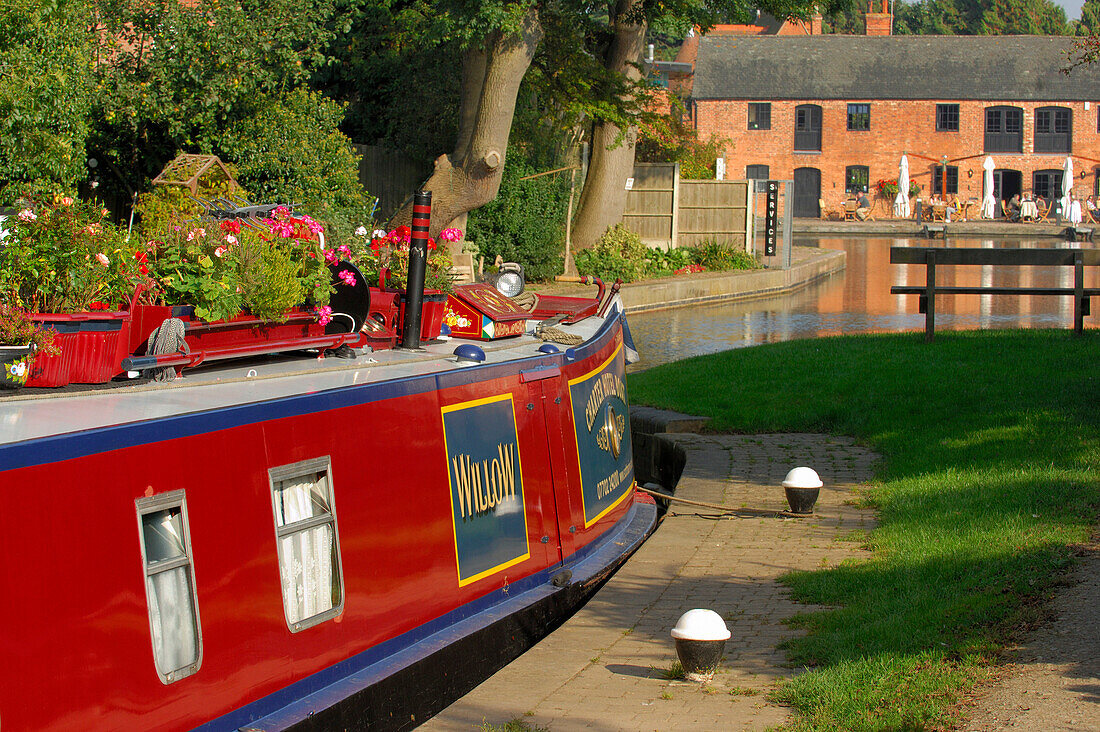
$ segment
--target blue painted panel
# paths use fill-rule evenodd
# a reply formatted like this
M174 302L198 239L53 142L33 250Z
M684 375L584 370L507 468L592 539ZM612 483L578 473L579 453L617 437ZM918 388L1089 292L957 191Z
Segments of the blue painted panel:
M529 553L519 442L511 393L450 405L442 409L459 586L464 586L527 559Z

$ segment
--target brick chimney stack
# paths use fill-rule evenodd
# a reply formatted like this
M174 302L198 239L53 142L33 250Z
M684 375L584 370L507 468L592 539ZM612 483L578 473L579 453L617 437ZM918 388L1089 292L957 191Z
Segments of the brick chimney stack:
M871 0L868 11L865 17L866 36L887 36L892 35L892 14L889 8L889 0ZM874 9L877 4L879 6L879 10Z

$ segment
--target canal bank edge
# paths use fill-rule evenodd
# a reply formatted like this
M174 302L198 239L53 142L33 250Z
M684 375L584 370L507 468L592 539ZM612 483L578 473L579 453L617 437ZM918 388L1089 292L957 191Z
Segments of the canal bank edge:
M846 253L842 251L793 246L791 269L783 270L773 266L756 270L741 270L713 273L690 274L623 284L620 292L625 309L629 313L714 301L739 300L770 296L793 291L805 286L816 280L843 270L846 265ZM590 286L553 284L532 286L535 293L576 295L593 290Z

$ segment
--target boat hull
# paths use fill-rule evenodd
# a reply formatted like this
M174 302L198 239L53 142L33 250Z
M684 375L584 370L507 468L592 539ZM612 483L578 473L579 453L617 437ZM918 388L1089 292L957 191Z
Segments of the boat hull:
M5 729L273 729L331 723L348 728L407 727L477 681L462 670L473 648L485 649L478 671L492 672L577 605L652 526L652 506L636 503L625 393L622 324L615 315L585 344L561 353L536 354L504 362L424 373L195 411L189 408L186 389L164 393L180 399L177 411L150 418L121 413L94 427L0 443L0 472L5 510L0 513L7 558L0 566L5 633L1 639L0 721ZM178 495L184 502L199 649L189 666L166 675L155 655L149 561L141 537L144 505ZM278 504L280 471L301 464L322 472L327 485L335 572L330 609L303 621L293 611ZM33 425L36 405L14 415ZM73 409L97 409L92 395Z

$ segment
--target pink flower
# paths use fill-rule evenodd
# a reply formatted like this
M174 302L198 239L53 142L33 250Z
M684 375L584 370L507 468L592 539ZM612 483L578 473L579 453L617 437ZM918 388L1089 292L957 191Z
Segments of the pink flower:
M291 238L294 234L294 226L292 222L284 220L282 221L271 221L271 233L282 238Z
M345 285L350 286L355 286L356 282L356 278L353 272L346 270L341 270L338 275Z
M328 264L332 265L336 265L339 261L336 255L334 250L324 250L323 253L325 259Z
M440 232L439 237L440 239L451 242L456 242L462 239L463 233L460 229L454 228L447 228Z
M318 306L314 312L320 325L327 325L332 319L332 309L328 306Z
M63 197L61 200L61 204L65 206L70 206L73 204L74 200L70 197Z
M277 217L286 217L290 215L290 210L285 206L280 205L274 209L273 214Z
M37 219L37 215L30 209L25 209L20 211L17 217L20 221L29 222Z
M104 266L108 266L110 263L109 259L104 253L100 252L95 255L97 260Z
M313 234L318 234L324 231L324 226L307 215L302 217L302 221Z
M337 248L337 252L341 255L346 258L351 257L351 252L350 248L346 245L342 245Z
M387 235L390 240L399 244L407 245L411 240L411 229L407 226L401 226L396 229Z
M228 247L220 246L216 248L214 253L216 257L220 258L228 251Z

